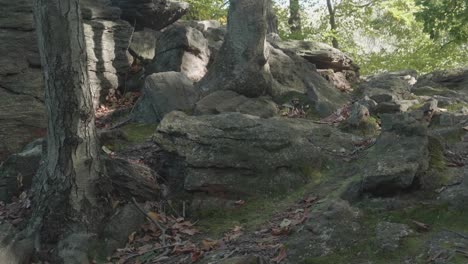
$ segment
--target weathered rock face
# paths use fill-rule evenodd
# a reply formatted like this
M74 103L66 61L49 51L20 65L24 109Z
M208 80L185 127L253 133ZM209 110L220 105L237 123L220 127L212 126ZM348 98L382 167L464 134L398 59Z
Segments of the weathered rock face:
M83 10L83 19L85 39L87 47L88 61L88 72L90 84L93 94L94 104L96 108L107 99L112 97L119 86L123 85L125 76L131 64L130 57L127 51L133 29L128 22L119 19L120 13L120 9L111 6L111 0L102 0L96 1L86 0L81 3Z
M427 131L427 125L420 122L408 114L403 113L399 114L386 114L382 115L382 133L376 141L374 145L363 154L364 159L358 160L359 173L358 177L359 181L358 185L360 190L356 191L378 195L392 195L407 189L413 185L416 181L429 167L429 141ZM351 185L356 186L355 181Z
M119 7L122 11L122 18L132 24L136 25L137 29L149 28L155 30L160 30L173 23L183 16L188 10L189 6L186 2L167 0L112 0L112 5Z
M356 239L362 233L364 228L360 223L360 211L350 206L346 201L340 200L326 201L326 205L314 209L309 213L303 230L292 235L288 239L288 258L287 263L304 263L306 259L323 256L335 253L340 250L350 247L356 243Z
M18 195L20 191L23 187L28 189L31 184L33 176L35 175L39 167L42 154L42 148L43 140L38 140L29 145L21 152L11 156L0 165L0 201L10 202L12 197Z
M305 102L311 102L319 115L324 116L328 115L347 102L348 96L342 93L330 84L318 74L314 65L292 52L274 48L270 46L270 56L269 61L270 69L273 79L271 94L275 101L281 104L286 102L292 97L303 97Z
M150 60L154 59L156 48L156 42L157 36L159 32L150 29L146 29L136 32L134 32L132 38L131 43L129 47L129 51L134 57L139 59L143 61Z
M335 71L339 71L348 70L358 72L360 67L354 63L350 57L339 50L332 47L324 43L313 42L305 41L280 41L273 44L273 45L281 49L290 51L302 57L311 63L315 64L318 69L332 69Z
M403 224L387 222L379 222L376 227L376 241L379 249L385 252L389 252L397 250L400 246L401 240L406 237L413 233L413 231L407 225Z
M31 141L35 138L44 136L46 120L43 102L43 83L41 65L37 47L36 36L33 23L32 2L24 0L18 1L1 0L2 12L0 16L0 55L0 161L12 153L19 151L26 143Z
M248 196L259 196L292 190L308 181L307 173L321 167L321 162L327 159L327 153L333 153L340 149L353 150L352 136L340 132L334 128L316 124L311 121L292 119L277 118L263 119L258 117L236 113L229 113L205 116L188 116L181 112L170 112L161 122L153 139L166 151L172 153L184 160L184 165L180 165L180 172L174 172L175 175L165 175L169 180L182 174L185 178L184 189L191 192L207 193L208 195L236 199Z
M249 98L231 91L216 91L197 102L195 110L195 114L216 114L228 112L236 112L267 118L272 117L278 114L278 107L269 97Z
M0 18L0 51L2 55L0 59L0 123L0 160L12 153L19 151L26 143L45 135L46 120L43 102L43 81L40 58L37 47L35 28L33 24L32 2L23 0L19 1L0 0L3 12ZM89 75L96 105L109 94L116 90L129 66L129 60L126 53L131 33L131 27L128 23L118 19L120 13L119 9L110 7L110 1L105 0L95 1L87 0L82 2L83 8L84 27L88 50L88 59Z
M194 88L192 81L187 78L184 74L176 72L164 72L150 75L146 78L142 96L141 98L135 107L133 114L134 120L146 123L157 123L168 113L175 110L190 112L192 111L199 97L198 93Z
M462 102L468 104L468 68L462 68L458 69L443 71L438 71L419 77L418 83L414 86L412 90L415 94L420 95L428 95L433 96L435 95L441 97L446 100L453 100L447 104ZM438 97L437 99L441 101Z
M266 21L267 11L266 13L267 0L252 1L246 0L236 0L230 2L227 34L223 44L208 73L202 80L199 85L202 92L206 94L218 90L231 90L243 95L250 97L254 97L266 94L271 86L271 76L269 72L269 67L267 63L268 55L266 43L267 22Z
M416 100L412 100L411 89L416 82L417 72L409 70L400 72L384 73L367 78L358 86L358 92L365 96L367 96L378 104L372 109L370 109L372 114L389 113L405 112L413 105L419 102Z
M207 72L207 66L209 62L210 54L210 50L208 46L208 42L202 33L197 29L189 26L179 25L172 25L163 31L157 42L156 56L154 58L153 62L146 70L147 74L171 71L182 72L190 79L195 82L196 82L203 78Z

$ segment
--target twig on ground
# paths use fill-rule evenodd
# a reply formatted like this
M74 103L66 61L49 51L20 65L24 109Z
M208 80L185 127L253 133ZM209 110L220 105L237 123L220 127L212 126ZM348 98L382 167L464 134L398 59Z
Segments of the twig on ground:
M166 241L166 232L167 228L163 227L164 226L155 219L151 218L143 208L139 205L134 197L132 197L132 201L135 206L141 213L145 215L145 217L153 223L160 229L162 234L161 235L162 244L163 246L167 246Z

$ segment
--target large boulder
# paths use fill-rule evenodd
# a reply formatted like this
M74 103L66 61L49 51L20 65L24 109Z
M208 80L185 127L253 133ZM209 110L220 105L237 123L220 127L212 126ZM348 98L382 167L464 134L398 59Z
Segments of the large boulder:
M190 112L192 111L199 97L198 93L195 89L191 80L188 79L184 74L176 72L164 72L151 75L146 78L141 98L137 103L133 112L133 119L140 122L149 123L157 123L168 113L175 110Z
M427 95L432 96L436 95L454 99L458 102L468 104L468 68L461 68L457 69L442 71L437 71L425 75L420 77L417 84L414 86L412 91L416 94L421 95Z
M0 0L2 11L0 18L0 51L1 55L0 60L0 160L20 150L29 142L45 135L46 120L44 102L44 87L39 52L37 46L35 27L33 23L32 1L21 0L17 1ZM87 0L82 2L84 28L87 47L90 83L93 90L95 106L99 106L99 101L104 100L106 96L116 90L123 82L123 78L129 67L129 60L126 53L132 29L128 23L119 19L120 9L110 7L110 1L106 0L93 1Z
M149 28L155 30L160 30L170 25L187 13L189 6L187 3L179 1L165 0L112 0L112 5L119 7L122 11L122 19L123 19L135 25L137 29Z
M35 138L44 136L46 122L43 93L43 82L40 59L34 29L32 9L32 2L25 0L16 1L0 0L2 11L0 17L0 52L0 95L0 161L4 159L11 154L17 152L23 148L26 143L31 141Z
M418 102L411 93L411 89L416 84L417 72L408 69L407 71L393 72L379 74L371 76L365 77L363 81L358 88L358 93L364 96L366 96L375 101L378 104L370 111L374 114L405 112L412 106L418 103Z
M332 69L335 71L341 71L348 70L356 72L360 71L359 70L359 66L353 62L353 61L350 57L339 50L328 45L324 43L305 41L292 40L290 41L282 41L274 42L274 46L283 50L287 50L293 52L299 56L316 65L317 69Z
M370 193L376 195L393 195L412 187L429 167L429 140L426 124L405 113L398 114L382 114L382 133L377 139L374 145L368 149L362 154L364 158L357 161L358 170L357 181L350 184L350 188L360 187L354 191L365 193ZM355 197L359 194L357 194L350 197Z
M84 32L87 49L88 67L88 74L94 101L95 108L99 107L101 103L113 97L119 87L124 86L125 76L129 69L131 64L131 59L127 51L133 30L132 26L128 22L119 19L120 11L118 8L110 7L111 0L103 0L95 1L87 0L81 4L84 10L83 17Z
M129 51L132 56L140 60L145 61L151 60L155 57L156 51L156 46L157 36L161 33L159 32L145 28L144 30L133 33L131 43L129 47Z
M268 52L266 44L267 23L266 19L267 15L267 0L252 1L248 0L235 0L230 2L227 33L223 44L212 64L208 73L202 80L199 85L202 92L207 94L217 90L231 90L243 95L250 97L255 97L266 94L269 90L271 85L271 76L267 62L268 58Z
M207 66L209 62L210 52L207 41L204 36L198 29L188 26L181 25L173 25L164 30L157 42L156 55L151 65L146 68L147 74L172 71L181 72L185 74L190 79L195 82L196 82L203 78L207 72Z
M20 190L26 189L31 186L33 176L35 175L39 167L42 156L42 152L43 140L37 140L27 146L22 152L12 155L0 165L0 201L10 202L13 197L19 194Z
M292 52L279 49L270 46L270 55L269 62L271 74L273 78L271 93L274 100L281 104L286 103L293 97L300 97L304 103L310 102L320 116L326 116L330 114L340 107L348 101L348 95L341 92L325 80L317 71L314 65Z
M340 132L335 128L317 124L311 121L305 120L278 118L263 119L258 117L236 113L225 113L217 115L189 116L181 112L170 112L161 122L153 138L158 145L165 151L178 157L168 162L184 160L179 165L179 171L171 172L175 175L165 175L167 179L175 178L183 175L185 179L184 186L185 190L215 197L219 196L234 199L239 199L251 196L262 196L295 189L301 186L311 178L310 172L321 167L322 161L327 160L327 154L342 151L344 156L354 148L353 141L357 138Z

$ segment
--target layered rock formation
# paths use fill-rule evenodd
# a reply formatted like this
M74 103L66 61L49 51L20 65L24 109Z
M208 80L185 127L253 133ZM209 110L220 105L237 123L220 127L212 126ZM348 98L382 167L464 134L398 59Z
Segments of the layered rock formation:
M0 34L2 41L0 45L1 56L0 77L0 145L0 161L8 155L21 149L27 143L37 138L45 136L46 121L43 96L43 82L40 58L38 53L31 1L11 1L1 0L0 5L4 7L0 20ZM123 78L130 65L130 59L127 54L132 28L129 23L119 19L120 15L120 9L110 7L110 1L103 0L97 1L82 1L85 34L88 51L88 57L89 77L94 96L94 102L96 107L108 96L113 94L119 86L123 84Z

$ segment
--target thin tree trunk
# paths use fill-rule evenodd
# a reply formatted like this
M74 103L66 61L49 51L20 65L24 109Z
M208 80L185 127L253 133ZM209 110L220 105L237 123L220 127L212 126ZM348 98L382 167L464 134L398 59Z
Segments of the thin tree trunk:
M329 23L333 34L336 34L337 30L336 20L335 19L336 9L337 8L333 7L332 0L327 0L327 6L329 14ZM335 36L333 36L332 41L332 43L333 47L338 49L339 47L338 41Z
M287 23L290 25L291 33L292 33L294 37L299 37L299 39L302 35L302 27L300 13L300 9L299 0L290 0L290 7L289 5L290 17Z
M48 118L47 153L44 163L35 179L32 187L33 193L33 205L32 228L39 232L39 241L48 244L55 244L68 233L81 231L92 232L98 229L96 225L104 214L100 209L96 187L101 174L101 163L99 156L91 91L88 79L86 50L82 23L81 18L79 0L35 0L34 11L38 37L39 48L44 71L45 87L45 100Z

